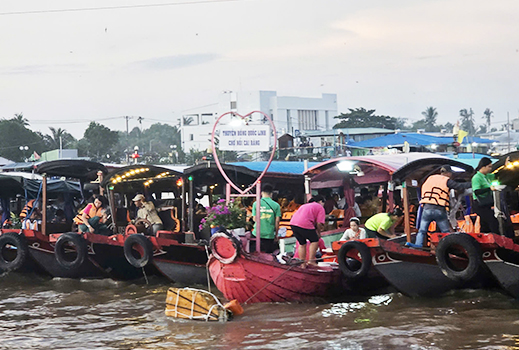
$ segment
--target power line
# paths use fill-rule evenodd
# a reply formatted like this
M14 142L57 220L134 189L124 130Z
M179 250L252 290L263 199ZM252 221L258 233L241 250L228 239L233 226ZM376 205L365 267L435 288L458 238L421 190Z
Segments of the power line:
M198 1L165 3L151 4L134 5L112 6L85 8L56 9L44 10L17 11L9 12L1 12L0 16L13 15L33 14L54 13L72 12L91 11L107 10L140 8L157 7L175 6L182 5L192 5L210 3L216 3L231 2L244 1L242 0L198 0Z

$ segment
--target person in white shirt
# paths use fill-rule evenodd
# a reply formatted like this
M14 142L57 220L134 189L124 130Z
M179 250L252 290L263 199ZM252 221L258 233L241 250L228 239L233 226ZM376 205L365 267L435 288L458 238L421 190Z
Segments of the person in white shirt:
M362 239L366 238L366 233L365 229L360 227L360 220L356 217L352 217L350 220L350 228L347 229L344 233L340 240L342 241L347 240L353 240Z

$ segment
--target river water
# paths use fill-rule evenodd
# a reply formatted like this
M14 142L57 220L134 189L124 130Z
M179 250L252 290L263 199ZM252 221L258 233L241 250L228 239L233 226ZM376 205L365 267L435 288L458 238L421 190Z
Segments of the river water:
M82 280L50 279L35 275L7 274L0 277L0 349L247 349L515 349L519 349L519 302L497 292L477 290L458 291L438 299L412 299L397 293L381 295L354 302L310 304L258 304L244 305L244 314L226 323L178 320L165 317L164 313L167 288L173 285L163 279L151 277L147 285L145 281L129 282L115 282L111 280Z

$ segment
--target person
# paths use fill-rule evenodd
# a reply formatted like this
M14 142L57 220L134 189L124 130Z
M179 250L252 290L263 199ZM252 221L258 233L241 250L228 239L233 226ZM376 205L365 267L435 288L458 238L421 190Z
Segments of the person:
M473 192L474 205L473 206L473 212L477 214L480 218L481 232L486 233L492 232L493 233L499 233L499 226L498 221L494 215L492 207L494 204L494 200L492 191L494 190L492 183L495 179L495 175L491 173L492 167L492 161L487 157L480 158L480 160L476 168L476 172L471 180Z
M28 201L27 202L22 210L19 215L20 220L22 221L27 218L27 216L31 214L31 212L33 213L37 211L32 209L34 208L38 208L38 204L37 204L35 199L32 199Z
M272 253L279 248L279 243L278 245L279 238L277 234L279 227L281 216L281 208L279 204L272 199L273 186L265 184L261 190L260 211L261 214L260 219L260 231L261 229L260 238L261 238L260 247L261 251L268 253ZM250 241L249 252L256 252L256 241ZM254 202L252 206L252 218L255 218L256 212L256 202ZM256 228L255 226L252 232L252 236L256 237Z
M320 233L324 228L325 218L326 216L324 208L325 199L320 194L312 198L308 203L304 204L295 212L290 221L290 224L295 237L299 243L298 251L300 259L304 261L302 267L305 267L309 264L316 265L315 258L319 243ZM309 250L309 255L306 254L306 246L307 240L310 241Z
M340 240L341 241L348 240L352 240L365 239L366 237L366 233L365 229L360 227L360 221L357 217L353 217L351 218L350 219L350 226L344 233Z
M163 223L158 214L153 203L149 201L146 201L145 196L141 194L137 194L132 200L135 204L138 209L134 223L137 227L139 231L143 231L147 234L151 235L151 234L155 235L158 231L163 229Z
M396 208L389 213L379 213L374 215L367 220L365 224L366 236L368 238L380 238L385 239L390 238L394 238L398 236L394 232L394 227L397 222L399 218L403 216L403 212L400 208Z
M105 223L107 218L107 214L106 209L108 202L105 196L99 195L100 196L95 196L93 202L88 204L74 219L74 221L78 226L78 231L81 233L89 232L92 233L108 235L109 234L109 230Z
M321 258L323 254L328 253L331 249L329 250L326 246L324 241L321 237L318 242L318 248L316 254L316 258ZM299 242L297 241L296 240L296 244L293 258L297 259L301 258L299 256ZM306 253L308 257L309 255L309 246L311 245L307 245Z
M452 180L453 170L448 164L441 168L440 173L429 176L423 184L421 188L421 198L420 203L423 209L418 232L416 236L415 243L406 242L406 246L417 248L422 248L430 223L435 220L437 226L442 233L446 233L450 231L450 226L447 212L450 202L450 198L449 193L450 189L461 191L471 187L471 183L460 183Z
M337 204L336 199L337 194L330 194L325 198L327 198L324 204L324 207L326 215L327 215L335 208Z

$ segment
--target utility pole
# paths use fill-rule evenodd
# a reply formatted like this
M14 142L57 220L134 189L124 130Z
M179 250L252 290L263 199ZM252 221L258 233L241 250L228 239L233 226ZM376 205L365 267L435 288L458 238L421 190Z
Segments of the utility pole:
M508 147L508 153L510 153L510 127L509 112L507 112L507 133L508 137L507 135Z
M133 117L127 116L122 117L125 118L126 122L126 145L125 149L126 159L126 163L129 164L129 153L128 155L129 149L129 123L128 125L129 119L133 119L131 118Z

